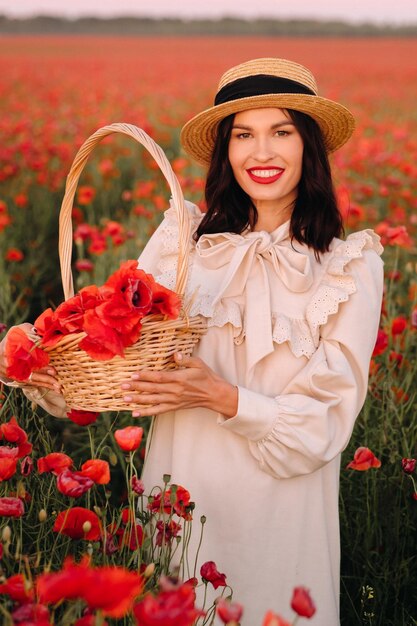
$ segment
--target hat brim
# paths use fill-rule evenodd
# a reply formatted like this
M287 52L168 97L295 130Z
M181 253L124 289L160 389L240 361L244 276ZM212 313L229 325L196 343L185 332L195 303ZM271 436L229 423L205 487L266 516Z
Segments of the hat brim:
M186 152L202 165L209 165L215 141L218 123L227 116L244 110L273 107L283 109L292 109L307 114L317 122L323 134L325 145L328 152L333 152L342 146L351 136L355 127L355 120L350 111L342 105L333 101L319 96L303 94L267 94L242 98L212 107L200 113L187 122L181 132L181 142Z

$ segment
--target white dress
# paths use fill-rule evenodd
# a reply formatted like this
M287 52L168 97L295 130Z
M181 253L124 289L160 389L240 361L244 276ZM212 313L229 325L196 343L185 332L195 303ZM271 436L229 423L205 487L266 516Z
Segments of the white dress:
M340 551L338 503L340 455L350 438L354 423L366 397L369 363L379 324L383 284L383 264L378 255L383 251L378 238L370 229L350 235L345 242L336 239L318 264L311 249L290 240L288 222L273 232L250 232L240 235L226 233L202 236L197 245L191 242L191 259L187 293L196 295L192 311L208 318L209 329L193 353L239 389L238 413L230 419L207 409L180 410L156 417L143 475L147 489L161 483L163 473L171 474L173 481L187 488L196 504L194 515L196 536L201 514L207 516L199 562L213 560L234 591L233 599L244 605L243 626L261 626L264 613L269 609L291 619L290 601L294 586L308 586L318 610L309 623L324 626L339 625L339 573ZM178 229L175 214L171 207L139 259L139 265L168 287L175 287ZM195 228L202 217L198 208L187 202Z
M197 245L191 240L191 258L187 293L195 296L192 313L204 315L210 326L193 353L240 390L237 415L230 419L207 409L179 410L155 418L143 476L147 490L162 483L162 474L170 474L173 482L183 485L196 503L192 552L198 539L200 515L207 516L199 562L214 561L233 589L233 599L245 605L242 626L260 626L267 609L291 619L290 599L295 585L309 588L318 610L309 623L318 626L339 625L339 575L340 553L338 502L340 457L350 438L354 423L366 397L369 363L378 330L383 284L383 265L378 255L383 251L378 238L370 229L350 235L345 242L336 238L318 263L311 249L289 240L289 222L272 232L203 235ZM140 256L139 265L167 287L175 287L178 227L172 207ZM41 392L25 386L24 392L57 416L65 414L60 399L50 392L43 400ZM195 229L202 217L197 206L187 203Z

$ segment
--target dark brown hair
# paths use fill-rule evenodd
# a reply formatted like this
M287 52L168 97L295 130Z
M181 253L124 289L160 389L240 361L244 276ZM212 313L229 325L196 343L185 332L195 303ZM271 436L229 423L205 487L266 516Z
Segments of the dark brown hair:
M303 141L304 146L302 164L302 172L297 197L290 220L290 234L293 239L314 249L317 255L328 250L333 237L341 237L343 230L342 218L337 205L329 161L322 134L318 125L310 116L294 110L287 110L288 114L293 121ZM255 205L235 180L228 156L228 146L235 115L230 115L220 122L210 165L207 176L205 191L207 210L196 232L196 240L202 235L220 232L232 232L240 234L249 226L252 230L256 224L258 215Z

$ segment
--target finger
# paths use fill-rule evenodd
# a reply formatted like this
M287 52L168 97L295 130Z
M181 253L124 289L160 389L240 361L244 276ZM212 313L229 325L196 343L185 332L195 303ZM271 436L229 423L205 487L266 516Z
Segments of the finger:
M120 388L129 395L131 392L160 394L161 393L169 393L173 394L181 392L180 391L177 384L173 383L160 383L138 380L140 381L133 381L130 383L123 383Z
M173 409L167 404L162 403L151 406L144 406L139 408L132 411L132 417L149 417L165 413Z
M47 374L44 374L39 371L32 373L30 380L24 381L24 385L29 385L35 387L42 387L47 388L59 393L61 390L61 385L57 379Z
M183 354L182 352L178 352L174 354L174 359L177 365L181 367L201 367L202 363L201 359L197 357L188 356Z
M143 381L164 384L173 380L173 376L174 370L164 371L148 370L147 368L146 370L142 370L131 375L131 380L124 381L126 383L130 383L133 381Z
M139 394L132 393L124 396L123 399L126 403L134 403L142 405L157 405L163 403L167 404L168 397L162 394L143 393Z

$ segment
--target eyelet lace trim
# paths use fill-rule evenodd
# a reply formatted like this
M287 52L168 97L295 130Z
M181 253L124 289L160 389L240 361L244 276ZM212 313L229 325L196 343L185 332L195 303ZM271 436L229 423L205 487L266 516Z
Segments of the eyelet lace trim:
M345 271L345 267L353 260L362 257L364 250L371 249L381 255L384 249L380 243L380 237L371 230L367 229L352 234L336 248L327 268L327 272L316 293L307 307L306 312L306 320L311 330L314 346L318 346L319 336L319 328L327 322L329 316L337 312L340 304L348 300L350 296L357 290L353 276Z

